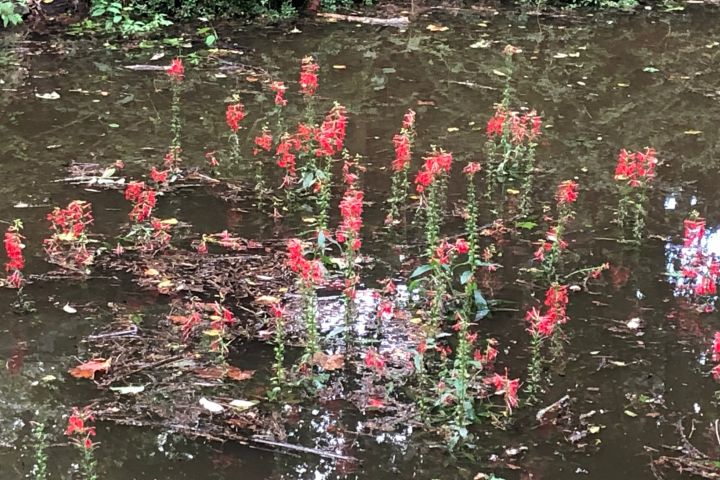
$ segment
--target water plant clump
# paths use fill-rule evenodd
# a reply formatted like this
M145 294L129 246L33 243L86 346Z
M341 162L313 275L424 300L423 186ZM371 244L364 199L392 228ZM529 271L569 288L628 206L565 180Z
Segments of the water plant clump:
M91 229L108 211L78 200L51 212L51 237L45 245L50 261L79 273L92 269L113 282L132 282L153 304L110 305L112 321L88 325L93 337L77 351L82 363L69 371L78 382L95 382L105 393L90 410L74 410L67 434L82 456L82 477L98 477L92 419L175 431L211 440L227 440L343 460L355 458L354 444L401 432L404 439L473 456L484 436L495 439L493 429L524 428L514 415L523 408L521 419L536 417L534 409L553 399L556 370L567 356L563 349L583 322L569 321L569 297L600 303L607 262L591 267L576 266L586 204L576 180L563 180L547 197L552 199L540 218L531 218L533 208L519 208L526 228L504 215L497 219L485 192L516 180L529 197L538 167L534 150L541 135L539 114L511 112L509 86L488 127L489 157L469 157L432 145L432 138L418 138L414 110L405 110L401 129L388 131L384 143L395 151L389 192L376 187L372 157L356 155L348 138L356 107L319 96L319 65L312 56L301 60L299 81L285 83L267 75L256 90L269 93L268 108L256 108L249 96L218 104L215 120L223 126L218 151L178 160L188 129L174 130L169 158L123 171L91 184L129 202L116 229ZM705 239L706 220L697 214L686 218L683 245L672 282L691 296L699 310L711 311L717 296L718 264ZM25 272L24 244L34 245L16 221L5 230L7 287L19 288L45 279ZM193 226L182 207L195 190L223 202L221 225ZM638 180L627 154L617 185L645 209L650 198L628 182ZM533 283L512 276L523 266L499 264L509 255L519 256L539 274ZM511 301L509 290L542 292L529 306ZM179 61L166 70L179 88L186 72ZM406 236L399 246L387 231L402 223ZM420 165L413 165L413 149L431 144ZM537 243L523 231L544 223ZM244 163L243 178L233 178L232 163ZM417 208L416 223L404 222L406 210ZM626 218L635 226L638 217L628 202ZM233 366L246 361L255 361L255 371ZM180 104L169 111L182 125ZM173 207L178 219L158 216ZM562 411L558 426L571 415Z
M645 218L647 214L648 194L651 180L654 178L657 161L655 149L647 148L642 152L629 152L624 149L619 153L614 178L617 183L619 199L616 215L616 219L621 232L621 239L640 243L645 233ZM631 238L626 238L629 231Z

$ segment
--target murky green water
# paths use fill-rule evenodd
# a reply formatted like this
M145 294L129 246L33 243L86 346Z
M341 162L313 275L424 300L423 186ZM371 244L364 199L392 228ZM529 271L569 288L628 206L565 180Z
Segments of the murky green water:
M264 68L274 77L295 81L300 57L313 53L322 67L320 96L345 103L350 113L348 148L365 156L368 171L363 181L369 196L365 247L382 259L392 258L381 231L392 150L390 141L407 106L418 111L418 153L437 143L462 160L483 159L484 125L502 88L500 49L509 42L522 48L515 87L520 101L542 113L548 132L537 152L541 174L535 179L534 218L539 218L558 181L576 177L582 188L577 218L570 230L571 247L587 265L609 261L613 268L599 287L571 297L566 361L556 364L540 404L549 404L569 392L575 416L595 410L592 422L603 429L573 444L561 427L537 427L534 408L521 410L505 433L482 427L478 450L453 458L429 436L407 427L369 434L362 428L363 418L340 402L304 406L295 442L330 449L362 459L360 466L307 455L276 454L231 444L208 444L168 433L101 424L98 431L100 472L106 479L355 478L472 478L481 471L505 478L654 478L648 463L680 440L673 424L682 419L687 431L694 422L693 444L716 458L718 447L712 423L718 415L706 352L712 334L720 325L716 314L696 314L673 290L665 277L667 242L678 244L683 220L693 208L708 219L709 229L717 226L719 168L720 75L716 68L720 47L719 12L702 8L679 14L623 14L589 17L543 18L469 14L422 19L407 32L349 25L298 25L302 33L289 33L290 28L226 28L221 36L237 52L203 60L197 69L189 65L183 93L184 147L188 164L202 165L204 151L227 148L223 100L239 91L255 123L268 107L259 82L251 82L228 62ZM127 64L166 63L178 50L167 47L165 59L149 61L162 47L143 49L121 44L114 50L90 41L4 38L0 49L0 155L3 171L0 219L22 218L26 226L30 274L49 271L41 249L47 210L77 197L94 202L97 234L117 235L126 219L127 204L118 193L57 184L70 161L109 163L121 158L134 176L159 163L169 141L169 91L159 72L128 71ZM39 311L23 316L5 308L0 319L0 357L8 362L0 374L0 478L25 478L32 468L30 420L43 420L51 433L50 464L51 478L71 478L72 456L62 434L69 405L87 405L100 395L93 385L70 378L66 372L88 347L82 340L113 317L109 302L142 311L163 311L167 299L138 290L125 280L97 278L82 282L69 280L37 282L26 289ZM518 270L528 266L539 231L508 236L502 244L501 270L496 273L488 297L509 301L518 312L502 311L483 321L480 331L501 341L503 365L521 373L528 359L522 314L531 297ZM651 198L648 239L638 249L602 239L613 236L612 216L616 200L611 178L618 149L655 146L662 162ZM252 204L235 207L197 190L184 190L160 200L160 213L190 222L196 234L230 229L248 238L288 236L293 220L278 228L264 212L254 212ZM244 368L267 368L268 350L252 345L240 353ZM387 273L379 267L365 274L369 287ZM454 199L463 195L459 174L450 191ZM428 22L449 26L445 33L424 30ZM0 305L10 305L14 292L2 291ZM61 309L68 301L80 311L72 316ZM643 322L640 330L625 327L635 316ZM486 204L482 224L496 218ZM58 99L38 98L55 91Z

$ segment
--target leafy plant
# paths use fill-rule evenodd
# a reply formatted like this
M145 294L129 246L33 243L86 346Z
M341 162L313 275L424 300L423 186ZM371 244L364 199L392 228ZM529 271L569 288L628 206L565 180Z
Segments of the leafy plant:
M1 19L4 27L13 26L21 24L23 20L22 15L23 11L28 9L21 0L5 0L0 2L0 21Z
M146 4L132 3L125 5L120 1L108 0L93 0L90 12L90 18L83 22L82 28L90 30L101 29L108 33L115 33L125 36L132 36L150 33L172 24L165 14L148 8Z

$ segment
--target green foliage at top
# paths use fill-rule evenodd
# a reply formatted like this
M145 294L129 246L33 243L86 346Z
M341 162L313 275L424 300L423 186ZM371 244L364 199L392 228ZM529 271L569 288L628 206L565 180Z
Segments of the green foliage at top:
M22 23L22 14L27 10L27 6L20 0L2 0L0 3L0 20L2 21L3 27L13 26Z

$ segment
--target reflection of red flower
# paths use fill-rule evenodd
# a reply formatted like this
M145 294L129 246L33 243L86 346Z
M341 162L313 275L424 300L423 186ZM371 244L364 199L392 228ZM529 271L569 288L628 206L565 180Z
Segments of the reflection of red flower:
M303 95L310 97L314 95L318 86L318 76L319 66L314 61L313 57L307 56L302 59L300 77L300 90Z
M275 92L275 96L274 101L275 105L279 106L283 106L287 105L287 101L284 97L287 88L282 81L278 81L272 82L270 87L273 92Z
M684 220L684 247L699 246L705 233L705 227L706 223L704 218L693 218Z
M480 163L476 162L471 162L463 169L463 173L469 176L472 176L481 170L481 166Z
M364 359L365 363L367 367L381 374L384 369L385 365L385 361L375 348L371 347L366 351Z

